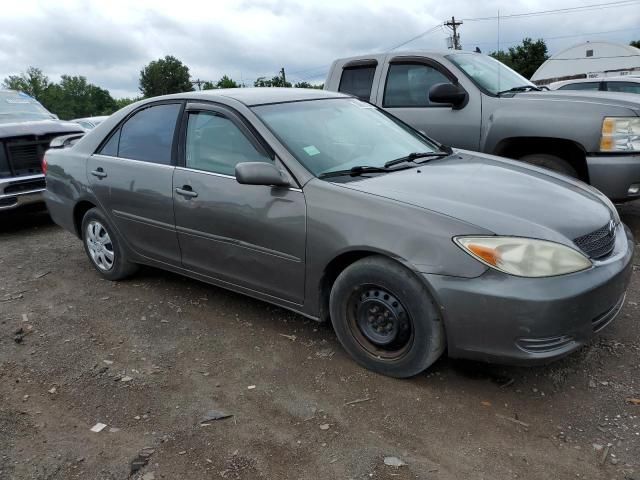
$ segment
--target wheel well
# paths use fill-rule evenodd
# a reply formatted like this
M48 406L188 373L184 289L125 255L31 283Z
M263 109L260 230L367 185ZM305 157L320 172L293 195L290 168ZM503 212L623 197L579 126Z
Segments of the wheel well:
M319 317L321 321L330 321L329 304L329 300L332 287L340 273L350 265L363 258L374 255L380 255L379 253L371 251L359 250L346 252L341 254L335 258L326 266L320 282L320 300Z
M580 145L573 141L564 139L537 137L515 137L502 140L496 147L493 153L502 156L510 158L517 159L529 154L542 153L554 155L559 157L570 163L576 170L581 180L588 182L588 171L586 161L586 152Z
M95 207L95 205L88 201L81 201L74 207L73 216L74 224L77 237L81 237L81 227L84 216L88 210Z

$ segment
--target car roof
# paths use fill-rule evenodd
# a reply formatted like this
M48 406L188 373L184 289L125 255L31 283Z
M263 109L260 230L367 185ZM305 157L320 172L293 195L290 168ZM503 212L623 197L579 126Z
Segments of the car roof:
M254 87L248 88L217 89L183 93L167 96L167 98L181 98L191 100L201 99L211 101L229 99L233 99L242 103L248 106L253 106L267 104L291 102L335 98L349 98L349 95L318 89L294 88L268 87ZM164 97L154 97L153 100L161 99Z

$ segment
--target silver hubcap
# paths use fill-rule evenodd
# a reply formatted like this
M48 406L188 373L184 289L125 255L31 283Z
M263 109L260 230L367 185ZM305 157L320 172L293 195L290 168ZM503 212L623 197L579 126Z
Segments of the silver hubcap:
M88 250L92 260L100 270L109 271L113 266L115 257L113 244L108 233L103 225L99 221L91 220L87 226L85 239Z

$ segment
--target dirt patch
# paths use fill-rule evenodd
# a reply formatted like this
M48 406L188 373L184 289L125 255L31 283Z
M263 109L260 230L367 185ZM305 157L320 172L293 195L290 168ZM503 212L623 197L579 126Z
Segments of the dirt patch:
M42 214L23 219L2 219L0 225L0 479L124 479L130 475L132 463L145 448L153 452L133 478L231 479L318 478L389 479L640 478L640 407L625 400L640 397L640 267L634 272L628 299L621 316L590 345L566 359L544 368L520 369L443 359L422 375L406 381L386 378L359 368L342 350L330 327L252 299L155 269L144 269L129 281L114 283L101 280L88 263L79 240L55 226ZM622 207L624 218L640 239L640 210L636 204ZM201 423L203 416L212 409L234 414L231 418ZM396 457L407 465L397 467L384 464L385 457ZM14 341L17 329L31 327L20 343ZM98 422L108 425L98 434L89 430Z

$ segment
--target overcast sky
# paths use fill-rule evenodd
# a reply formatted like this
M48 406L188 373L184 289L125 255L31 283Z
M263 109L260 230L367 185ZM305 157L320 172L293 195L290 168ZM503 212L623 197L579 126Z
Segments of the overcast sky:
M608 3L604 0L339 0L306 1L286 0L186 1L142 0L74 1L0 0L0 80L34 66L39 67L54 81L62 74L86 76L89 81L109 90L114 97L137 96L139 71L148 62L168 54L175 56L188 65L194 78L216 80L224 74L250 85L257 76L273 76L284 66L290 81L323 82L330 61L339 57L386 50L439 24L453 15L461 19L506 15ZM627 43L640 37L640 1L624 6L604 7L587 11L502 19L499 30L497 20L466 21L460 31L463 48L471 50L477 46L484 52L495 50L498 44L498 30L501 48L512 46L526 36L545 39L551 53L587 40L606 40ZM446 48L447 29L441 27L400 49Z

